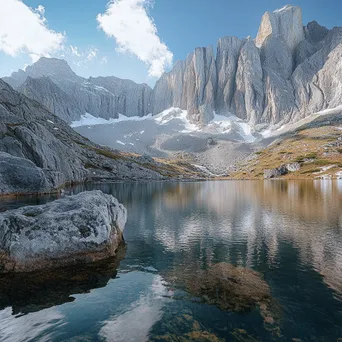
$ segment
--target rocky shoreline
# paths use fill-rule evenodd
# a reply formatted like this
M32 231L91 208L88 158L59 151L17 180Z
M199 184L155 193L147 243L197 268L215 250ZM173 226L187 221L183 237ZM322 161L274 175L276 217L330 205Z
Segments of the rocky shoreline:
M26 272L94 262L115 256L118 248L123 242L123 232L127 218L127 212L124 206L117 201L113 196L104 194L100 191L86 191L73 196L68 196L43 205L35 206L28 206L6 212L0 215L0 272L4 273L13 272Z

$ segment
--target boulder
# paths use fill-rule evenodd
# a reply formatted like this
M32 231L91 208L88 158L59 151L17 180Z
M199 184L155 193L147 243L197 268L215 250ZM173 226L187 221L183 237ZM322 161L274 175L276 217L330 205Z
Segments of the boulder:
M288 172L287 166L283 165L277 168L272 169L268 169L264 170L264 179L268 179L277 178L281 176L286 175Z
M290 172L295 172L299 170L300 170L300 164L296 162L295 163L291 163L282 165L280 167L272 169L268 169L264 170L264 178L266 179L277 178L284 175L288 174Z
M294 172L299 171L301 167L299 163L297 162L293 163L286 164L286 167L289 172Z
M125 226L127 215L125 207L116 200L113 196L104 194L100 191L84 192L74 196L66 197L44 205L36 206L30 206L8 211L0 215L0 272L23 272L93 262L114 256L118 247L123 240L123 230Z

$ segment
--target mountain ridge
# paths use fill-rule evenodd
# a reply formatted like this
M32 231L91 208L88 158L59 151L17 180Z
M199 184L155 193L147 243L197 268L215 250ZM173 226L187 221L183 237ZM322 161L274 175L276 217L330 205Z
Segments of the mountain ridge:
M277 128L285 124L295 122L313 113L336 107L342 103L342 68L341 64L342 48L342 28L336 27L330 30L313 21L304 26L302 22L302 11L300 7L287 5L278 10L264 13L256 38L240 39L233 36L226 36L218 39L216 55L212 46L197 48L182 61L177 61L170 71L162 75L155 85L153 90L145 84L138 85L129 80L122 80L115 77L92 77L85 79L76 75L65 61L51 60L53 67L46 67L47 59L42 59L32 66L23 71L12 74L12 78L3 78L25 94L43 104L69 123L75 119L63 107L60 101L47 99L47 94L32 91L31 86L23 83L24 75L39 79L43 76L47 76L75 100L74 107L94 116L106 119L117 118L119 114L130 116L145 116L151 113L156 114L173 107L186 110L189 122L205 127L214 117L215 113L227 116L234 115L248 123L258 132L270 127ZM62 66L60 74L55 70L58 63ZM81 112L77 111L76 117L79 118Z

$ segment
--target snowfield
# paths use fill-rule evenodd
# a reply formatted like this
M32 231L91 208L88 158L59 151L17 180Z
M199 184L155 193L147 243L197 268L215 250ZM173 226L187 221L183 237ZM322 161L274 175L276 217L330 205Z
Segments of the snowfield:
M214 112L214 118L207 126L202 128L190 122L187 118L187 111L172 107L154 116L150 114L143 117L129 117L119 114L119 118L106 120L106 119L95 117L88 113L82 116L80 120L72 122L70 126L73 128L85 126L108 125L114 125L123 122L134 122L151 121L159 125L167 125L175 120L180 121L179 126L179 133L185 133L200 132L212 134L223 134L228 133L234 130L239 134L244 141L252 143L256 140L256 137L254 136L250 125L238 118L230 114L227 116L219 115ZM145 133L143 129L140 133L141 134Z
M187 111L176 108L170 108L154 116L150 115L143 117L128 117L121 115L116 119L107 120L95 117L87 113L79 120L70 125L79 133L96 143L116 149L139 154L146 154L156 157L171 157L179 155L186 156L192 155L194 164L199 165L213 174L221 174L225 173L232 160L237 160L250 154L254 148L251 143L255 141L256 137L248 124L231 115L226 116L214 114L213 120L206 127L200 127L187 120Z

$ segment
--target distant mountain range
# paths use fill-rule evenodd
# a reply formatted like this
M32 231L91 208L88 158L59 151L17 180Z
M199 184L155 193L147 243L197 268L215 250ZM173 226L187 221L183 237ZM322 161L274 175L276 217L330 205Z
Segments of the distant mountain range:
M336 107L342 104L342 27L336 27L330 30L314 21L303 27L301 8L294 6L286 6L280 10L265 13L256 38L239 39L235 37L224 37L218 41L216 57L212 47L198 48L183 61L177 62L171 71L162 75L152 90L146 83L140 85L128 80L122 80L115 77L101 77L85 79L76 75L64 60L41 58L38 62L3 79L26 96L39 102L68 123L77 120L86 113L105 119L117 118L119 114L142 117L151 113L156 114L173 107L187 111L187 117L190 122L200 125L207 125L214 117L215 113L227 116L233 115L249 123L252 128L259 131L270 127L276 128L288 123L293 123L313 113Z
M21 70L12 74L11 77L6 77L2 79L8 83L16 90L46 106L50 111L69 123L79 119L84 114L89 113L96 117L100 117L105 119L118 118L119 113L128 116L144 116L152 112L153 91L148 85L144 84L139 85L129 80L124 80L114 77L101 77L85 79L75 74L66 61L60 59L50 58L41 58L31 66L27 67L25 71Z

